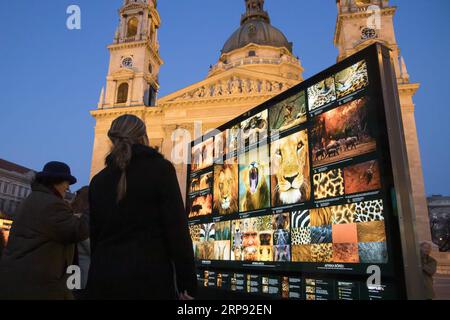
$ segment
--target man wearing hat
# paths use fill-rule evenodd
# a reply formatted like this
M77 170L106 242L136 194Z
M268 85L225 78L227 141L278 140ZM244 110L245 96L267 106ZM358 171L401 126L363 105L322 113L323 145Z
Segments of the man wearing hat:
M89 237L89 224L88 217L84 215L80 217L74 214L71 208L64 200L64 196L70 185L76 184L77 179L71 175L70 169L66 164L59 162L51 162L46 164L42 172L37 173L32 186L32 193L20 205L15 213L15 219L11 229L9 240L0 263L0 300L6 299L13 300L37 300L48 299L55 300L72 299L72 295L67 287L67 267L72 264L75 244L85 240Z

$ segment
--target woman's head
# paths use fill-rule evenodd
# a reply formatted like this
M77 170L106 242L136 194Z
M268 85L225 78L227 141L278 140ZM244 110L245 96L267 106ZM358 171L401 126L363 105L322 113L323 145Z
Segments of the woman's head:
M35 177L35 182L45 186L50 189L57 191L60 196L64 199L65 193L69 190L69 186L75 184L77 180L71 173L70 167L66 164L62 162L53 161L46 164L41 172L38 172Z
M48 188L48 189L52 189L56 191L63 199L67 191L69 191L70 187L70 182L67 180L59 178L49 177L38 177L33 181L40 184Z
M121 171L121 177L118 184L117 193L117 202L121 201L125 197L127 188L126 181L126 170L131 160L132 154L132 146L135 144L139 144L148 145L149 143L145 123L137 117L133 115L123 115L113 121L110 129L108 135L112 143L112 148L109 157L112 161L113 165L117 166Z

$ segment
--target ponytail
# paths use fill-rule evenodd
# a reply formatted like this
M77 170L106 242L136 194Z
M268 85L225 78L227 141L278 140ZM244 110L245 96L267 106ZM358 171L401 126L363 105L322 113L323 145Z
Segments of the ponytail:
M148 140L145 123L140 119L133 115L125 115L114 120L108 133L108 136L112 143L112 148L109 156L112 160L113 164L120 169L121 173L117 188L117 204L126 197L127 187L127 179L126 177L127 169L131 161L132 155L132 146L135 144L143 144L148 145Z

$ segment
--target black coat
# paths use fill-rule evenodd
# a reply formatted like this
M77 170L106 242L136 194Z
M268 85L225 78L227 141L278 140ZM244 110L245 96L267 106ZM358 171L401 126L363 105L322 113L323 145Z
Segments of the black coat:
M71 294L67 287L66 281L68 276L66 272L67 267L72 264L75 244L88 238L89 234L89 226L88 217L84 215L80 218L74 215L69 205L62 199L56 196L52 191L41 185L34 183L30 196L23 201L16 211L7 246L3 253L2 259L0 263L0 300L5 299L55 299L59 300L72 298Z
M90 186L91 262L87 287L89 299L176 299L176 283L180 292L186 290L193 296L196 290L196 278L192 243L189 233L186 215L175 171L173 165L154 149L141 145L134 145L132 159L127 170L127 195L118 205L116 199L117 187L121 172L108 157L107 167L93 178Z

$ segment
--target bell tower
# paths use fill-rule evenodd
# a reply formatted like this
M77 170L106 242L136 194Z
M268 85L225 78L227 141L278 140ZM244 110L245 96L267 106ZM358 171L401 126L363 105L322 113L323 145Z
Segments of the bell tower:
M119 12L119 25L115 33L113 44L108 46L110 53L110 61L105 92L103 89L98 105L99 109L140 106L155 106L156 98L159 87L158 78L158 73L163 62L160 57L157 32L161 23L160 17L156 8L157 0L124 0Z
M91 111L91 115L95 118L95 132L91 168L91 178L104 168L105 157L110 152L110 142L107 133L113 120L124 114L133 114L139 117L146 123L148 127L157 130L161 115L160 108L156 107L156 101L159 88L158 73L163 62L160 56L158 38L158 30L161 24L161 20L157 8L157 0L124 0L119 12L119 23L114 35L113 42L108 47L110 54L110 59L108 73L106 79L106 86L101 92L97 110ZM150 145L158 147L162 144L160 136L158 132L150 137Z
M413 98L421 84L411 82L407 69L396 39L394 25L394 18L397 7L389 5L389 0L336 0L338 12L337 22L335 31L334 42L339 51L337 60L340 61L374 43L379 42L391 49L391 55L396 73L397 80L408 156L410 177L411 177L416 216L416 228L419 241L431 241L431 235L421 161L419 144L417 134L415 116L415 106Z

